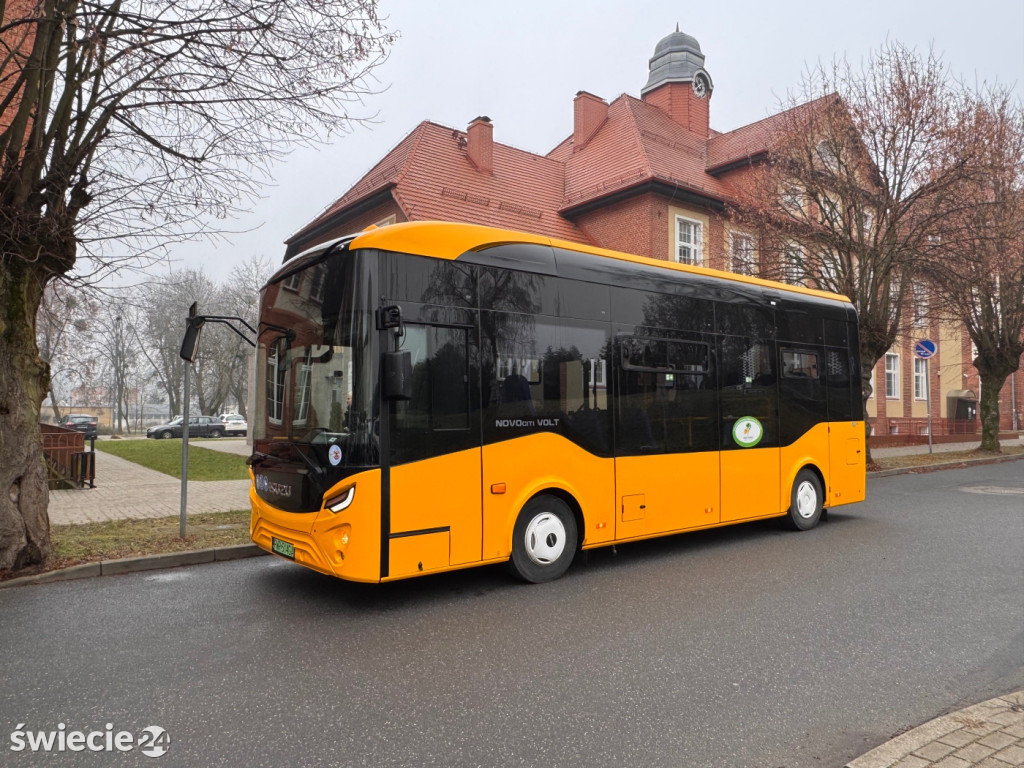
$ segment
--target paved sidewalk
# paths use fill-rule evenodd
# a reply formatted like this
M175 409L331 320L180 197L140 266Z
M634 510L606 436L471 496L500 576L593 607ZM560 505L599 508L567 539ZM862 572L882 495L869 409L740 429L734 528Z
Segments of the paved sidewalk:
M871 448L872 457L887 457L928 454L928 445L905 446L890 448ZM980 437L970 442L933 444L933 453L938 454L949 452L973 450L979 447ZM1017 439L1007 439L999 441L1003 447L1018 446L1024 445L1024 441Z
M61 525L127 519L138 519L164 517L180 514L181 481L177 478L150 469L102 451L96 451L96 488L50 492L49 513L51 525ZM189 481L187 493L187 510L189 514L249 509L249 480L229 480L225 481ZM243 440L206 441L201 447L247 455L248 447ZM196 447L190 444L190 451Z
M847 764L846 768L1006 768L1024 765L1024 691L1002 696L938 718L895 738Z

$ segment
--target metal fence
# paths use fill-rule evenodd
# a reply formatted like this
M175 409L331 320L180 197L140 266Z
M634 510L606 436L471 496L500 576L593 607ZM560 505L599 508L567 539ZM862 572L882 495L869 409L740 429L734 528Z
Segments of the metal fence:
M44 458L48 469L48 483L51 490L89 487L95 487L95 453L85 451L85 436L82 432L44 423L40 425Z

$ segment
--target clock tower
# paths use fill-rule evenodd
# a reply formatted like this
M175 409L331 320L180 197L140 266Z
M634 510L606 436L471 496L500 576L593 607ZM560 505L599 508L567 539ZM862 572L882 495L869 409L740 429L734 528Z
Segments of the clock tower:
M704 68L704 56L696 39L680 31L677 24L677 30L659 42L649 63L649 79L640 94L643 100L663 110L676 122L704 139L709 136L709 102L714 88L709 74Z

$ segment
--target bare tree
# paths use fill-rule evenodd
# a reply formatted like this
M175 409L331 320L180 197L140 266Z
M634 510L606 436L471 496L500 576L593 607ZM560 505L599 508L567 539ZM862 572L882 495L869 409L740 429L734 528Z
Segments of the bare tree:
M948 216L961 207L955 191L966 173L971 145L958 142L957 123L963 99L938 57L931 51L925 58L897 43L890 43L858 69L843 60L828 68L820 66L806 76L798 102L773 121L776 128L767 160L750 170L749 190L733 214L762 231L762 252L768 256L767 275L847 295L859 311L861 391L865 403L871 394L871 374L876 364L899 337L903 324L902 309L923 251Z
M201 269L174 272L167 281L152 284L145 292L144 305L144 353L153 367L160 387L168 397L169 418L183 413L182 393L183 389L184 363L178 355L189 305L195 302L202 306L210 306L217 294L217 287ZM198 362L200 384L205 372L207 381L215 361L204 333L204 343L201 349L202 360Z
M54 420L60 419L64 407L70 405L70 394L75 384L82 387L90 377L88 356L82 352L92 345L92 320L97 310L97 304L91 296L63 280L54 280L45 288L37 319L37 340L40 356L50 369L50 384L49 393Z
M980 451L1001 453L999 438L999 394L1008 377L1019 370L1024 349L1024 107L1005 89L995 88L976 95L976 101L966 113L962 125L963 140L973 142L979 149L969 176L956 188L965 205L958 215L950 218L932 241L926 271L940 295L948 317L963 324L977 351L973 362L981 378L980 409L982 432Z
M393 36L383 30L371 0L0 0L0 339L0 488L0 568L20 568L46 559L49 549L46 482L37 423L39 406L49 386L49 372L36 347L36 316L44 288L56 277L67 273L109 270L156 254L169 240L202 233L211 217L222 220L252 198L270 163L297 143L314 141L351 125L350 106L367 92L365 76L384 56Z
M258 325L259 293L274 271L269 259L263 256L253 256L245 262L235 267L223 288L223 303L219 310L221 314L242 317L252 328ZM250 363L253 353L252 349L245 341L230 333L232 344L231 366L229 373L229 393L238 405L241 414L248 418L247 407L248 402Z

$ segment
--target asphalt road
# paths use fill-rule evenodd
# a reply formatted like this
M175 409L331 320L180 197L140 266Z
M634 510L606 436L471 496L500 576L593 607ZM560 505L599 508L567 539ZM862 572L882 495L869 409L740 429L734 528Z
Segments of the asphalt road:
M836 767L903 730L945 712L1024 686L1024 464L1014 463L871 480L868 502L837 511L815 532L784 533L773 522L752 524L597 551L554 584L527 587L510 580L500 568L478 569L382 586L349 585L270 558L0 591L0 765L41 765L638 766L775 768ZM155 761L139 754L12 752L11 731L55 731L63 722L66 731L167 729L171 749Z

